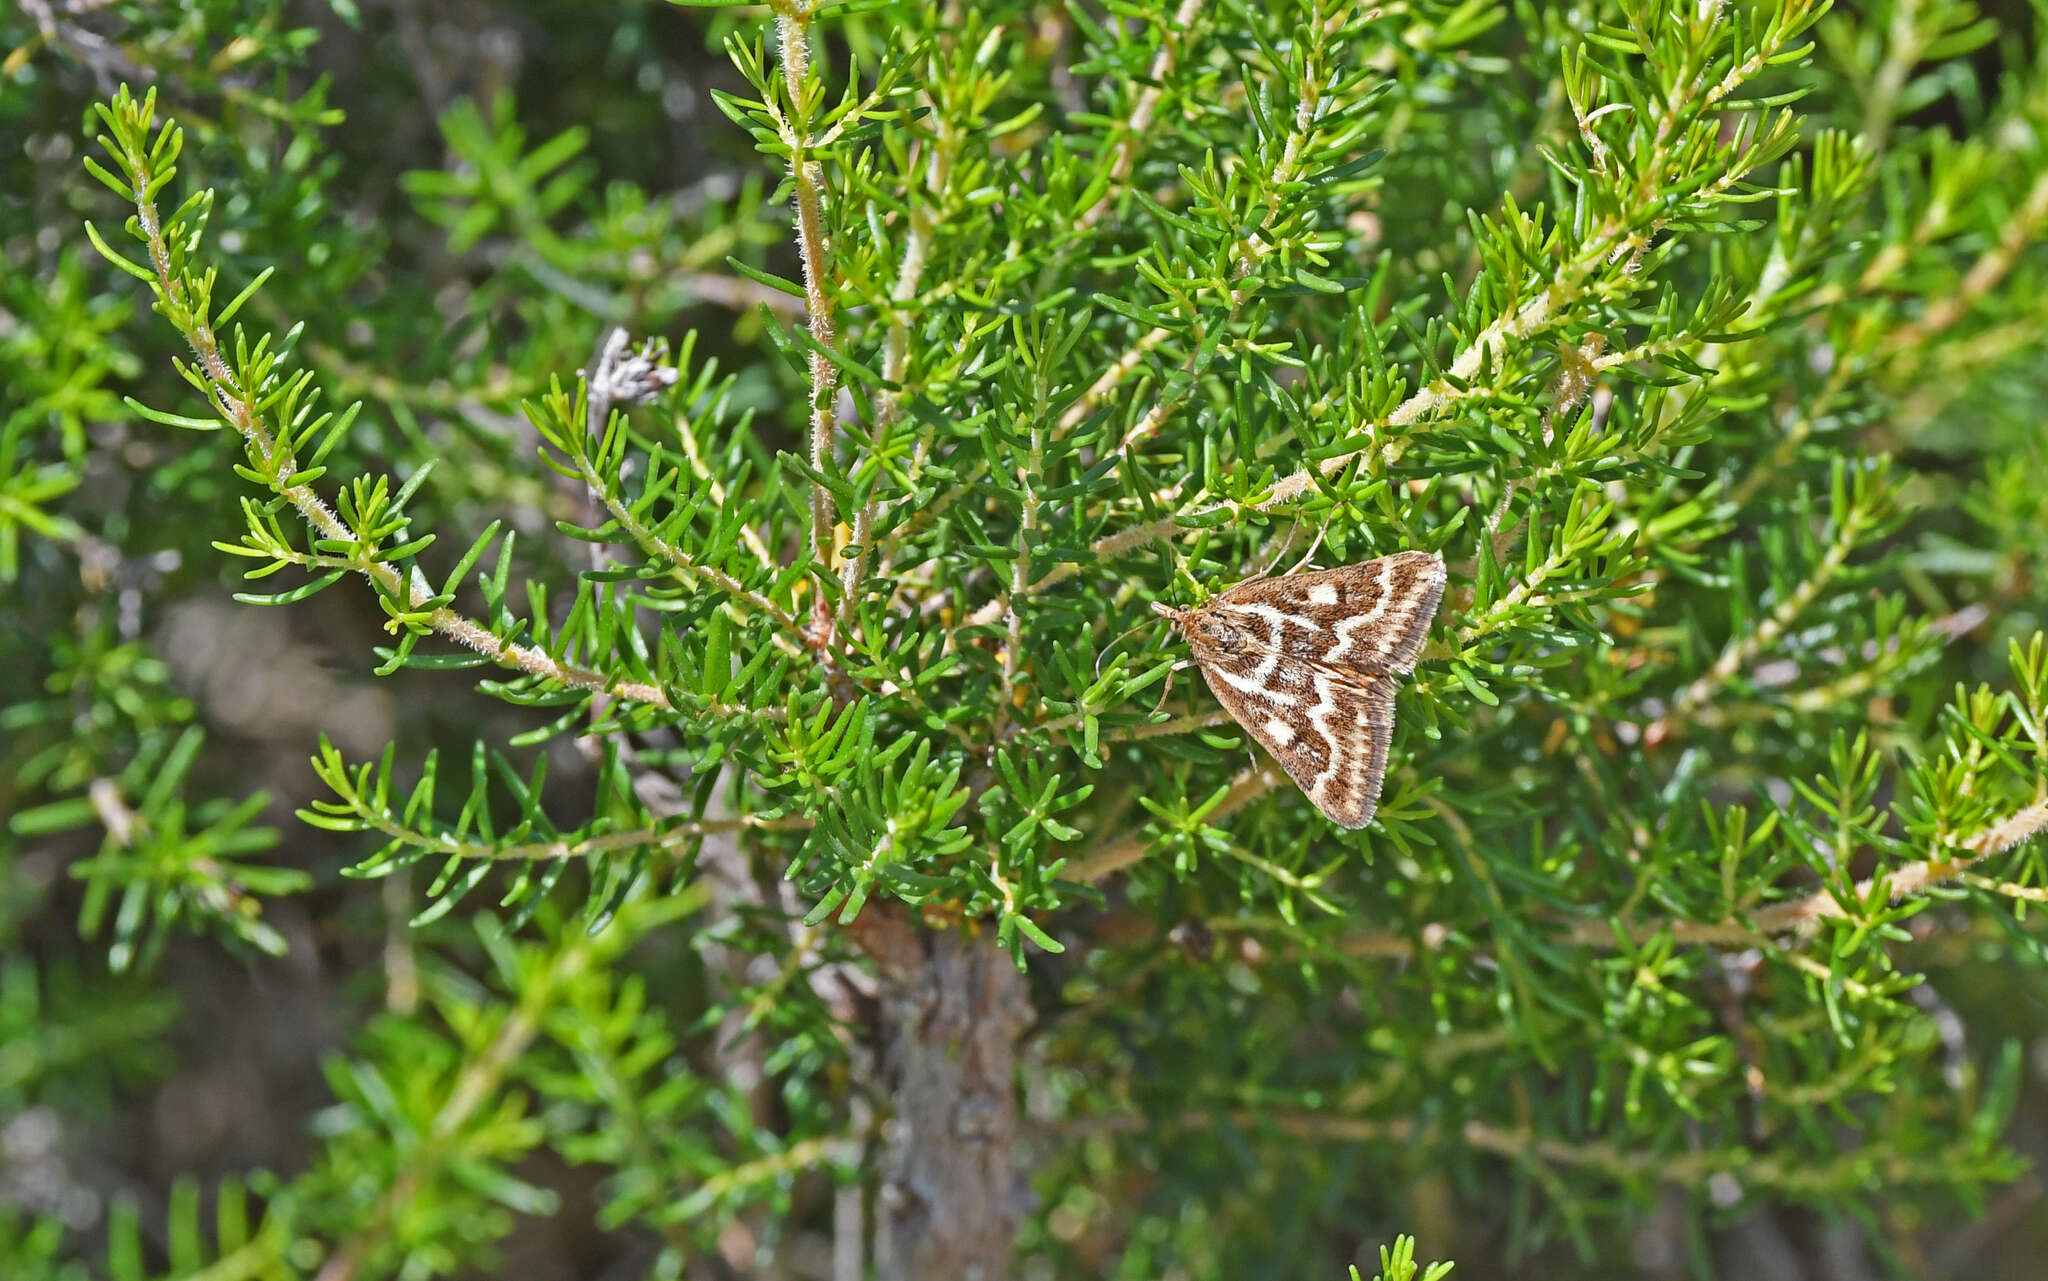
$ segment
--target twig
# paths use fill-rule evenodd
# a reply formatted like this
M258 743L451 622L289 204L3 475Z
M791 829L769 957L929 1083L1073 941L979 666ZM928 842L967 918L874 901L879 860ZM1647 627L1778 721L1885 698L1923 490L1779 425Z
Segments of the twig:
M695 820L586 837L579 840L557 840L507 845L468 841L442 834L417 831L390 821L381 811L357 807L356 812L374 830L422 850L424 855L507 862L565 861L625 850L648 849L669 852L710 835L748 830L773 832L808 831L814 824L803 815L772 817L745 815L728 818Z
M240 388L210 326L194 323L185 332L210 389L214 409L275 472L274 491L294 507L320 538L348 545L357 543L352 531L315 491L306 485L289 482L297 469L292 458L278 459L281 446L263 422L254 393ZM424 625L497 663L574 688L668 709L672 706L665 692L653 683L620 680L560 660L535 647L508 642L480 623L443 606L424 614ZM170 253L151 191L148 169L140 169L135 208L159 291L181 309L189 309L182 283L173 272ZM416 614L433 595L417 566L405 577L387 562L351 559L350 567Z
M1669 709L1644 729L1644 741L1654 744L1662 741L1674 727L1687 721L1712 699L1717 691L1775 641L1804 613L1846 562L1864 528L1862 509L1852 505L1844 515L1834 538L1815 567L1776 608L1743 637L1731 640L1711 668L1691 683Z
M676 430L686 458L699 479L706 482L713 502L721 509L728 508L727 488L705 461L695 433L694 424L686 417L679 416L676 421ZM742 522L739 527L740 537L762 566L772 571L780 568L769 552L761 535L750 523Z
M567 989L601 953L619 949L631 932L624 921L615 920L608 931L595 937L577 929L548 965L527 970L520 998L486 1048L464 1063L439 1111L406 1157L366 1223L340 1245L321 1267L315 1281L352 1281L372 1252L450 1156L454 1140L494 1092L508 1070L540 1034L546 1014L558 993Z
M1099 881L1141 860L1156 843L1154 838L1141 833L1120 838L1099 846L1079 859L1065 878L1084 883ZM1203 818L1206 823L1227 817L1278 785L1284 777L1273 763L1262 758L1259 762L1238 775L1232 782L1222 798Z
M1161 33L1161 43L1149 67L1144 88L1138 95L1115 144L1109 184L1098 201L1080 216L1079 225L1084 229L1092 228L1109 209L1134 170L1141 145L1148 137L1167 78L1172 71L1182 45L1192 34L1204 0L1184 0Z
M1955 325L1971 307L2007 275L2023 253L2037 244L2042 225L2048 222L2048 173L2036 179L2021 207L2006 224L1997 242L1983 253L1954 288L1940 294L1917 320L1892 332L1879 351L1887 357L1908 352L1917 352L1929 345L1929 339Z
M1550 323L1599 267L1614 261L1634 262L1662 222L1636 227L1624 211L1588 233L1573 258L1556 272L1538 293L1473 336L1440 377L1413 393L1379 423L1359 422L1349 434L1367 434L1372 438L1366 446L1331 456L1282 478L1263 498L1247 503L1216 501L1198 508L1191 515L1264 512L1305 495L1318 479L1329 477L1364 456L1389 457L1399 452L1400 439L1387 439L1387 429L1409 426L1461 399L1480 394L1476 376L1485 364ZM1728 72L1710 89L1698 83L1664 103L1648 151L1661 156L1692 100L1711 108L1775 56L1777 46L1771 44ZM1098 540L1090 547L1094 562L1179 531L1181 516L1176 514ZM1083 566L1075 561L1054 566L1030 586L1034 595L1072 577ZM1736 186L1747 171L1731 171L1691 195L1694 201L1707 200ZM1001 616L1002 602L990 601L975 611L967 624L984 626ZM1653 167L1646 167L1640 182L1647 185L1636 205L1647 208L1660 180ZM1172 507L1184 486L1183 480L1154 495L1155 504Z
M1706 922L1672 919L1642 924L1624 931L1620 939L1608 920L1574 922L1546 936L1555 942L1582 947L1612 947L1666 934L1679 944L1745 948L1762 946L1780 935L1810 936L1826 920L1847 918L1850 910L1831 888L1770 905L1741 920ZM1970 875L1970 870L1984 859L2013 848L2048 828L2048 799L2028 805L1953 847L1960 853L1917 860L1857 882L1852 891L1853 902L1866 902L1883 885L1891 903L1920 896L1935 886L1957 880L1987 892L2031 899L2048 898L2048 893ZM1409 935L1377 931L1349 935L1337 945L1345 955L1408 960L1417 950ZM1415 932L1427 950L1435 950L1451 937L1448 927L1432 923ZM1212 929L1233 928L1228 920L1208 922Z
M879 438L901 419L910 357L909 326L906 313L919 292L935 226L929 202L923 200L909 201L908 229L891 296L888 327L884 342L882 377L885 385L876 405L876 433ZM861 584L866 581L872 560L873 523L877 512L876 500L872 496L856 516L851 535L853 557L843 569L842 596L836 628L843 633L850 625ZM941 127L931 146L925 174L925 187L934 199L943 197L958 139Z
M807 99L809 72L808 32L813 10L790 0L783 0L775 6L781 49L781 69L791 111L805 120L801 136L792 120L777 115L783 141L790 149L790 166L803 271L808 327L815 346L809 357L811 411L809 449L811 466L821 475L832 473L837 432L837 367L823 352L834 347L834 297L826 285L830 269L829 245L824 231L823 168L811 157ZM835 506L830 492L822 483L813 483L810 496L812 553L819 573L829 573L834 555ZM815 640L821 644L832 636L834 617L822 590L814 595L811 626Z

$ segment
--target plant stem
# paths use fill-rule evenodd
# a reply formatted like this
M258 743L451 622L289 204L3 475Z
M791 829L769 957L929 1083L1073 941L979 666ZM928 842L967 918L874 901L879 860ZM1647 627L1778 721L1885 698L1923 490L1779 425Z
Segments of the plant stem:
M790 169L803 271L808 329L816 346L809 356L810 400L809 454L811 466L821 475L831 475L835 467L837 368L823 353L835 345L833 293L827 288L831 252L825 230L823 167L811 157L810 112L809 27L815 12L806 5L786 1L775 6L781 49L781 70L792 116L784 122L784 140L790 149ZM810 495L812 552L818 575L830 574L835 549L835 514L833 498L825 485L814 483ZM812 640L822 648L833 632L833 612L821 589L813 596Z

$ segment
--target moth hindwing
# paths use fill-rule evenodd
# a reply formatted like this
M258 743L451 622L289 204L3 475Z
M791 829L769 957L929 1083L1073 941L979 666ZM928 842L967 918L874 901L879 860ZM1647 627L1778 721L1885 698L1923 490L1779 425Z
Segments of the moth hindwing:
M1190 611L1155 605L1183 633L1206 682L1229 714L1273 756L1320 811L1341 826L1357 829L1369 822L1378 804L1393 727L1393 697L1400 675L1412 671L1439 604L1446 579L1443 561L1433 553L1410 551L1324 571L1248 580Z

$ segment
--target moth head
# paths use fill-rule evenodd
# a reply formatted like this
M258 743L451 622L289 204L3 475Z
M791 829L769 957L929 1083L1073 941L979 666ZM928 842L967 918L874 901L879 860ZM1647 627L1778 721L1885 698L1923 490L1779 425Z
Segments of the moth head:
M1182 610L1155 602L1151 605L1155 612L1173 622L1192 645L1226 648L1237 648L1247 641L1246 633L1218 612L1204 608Z

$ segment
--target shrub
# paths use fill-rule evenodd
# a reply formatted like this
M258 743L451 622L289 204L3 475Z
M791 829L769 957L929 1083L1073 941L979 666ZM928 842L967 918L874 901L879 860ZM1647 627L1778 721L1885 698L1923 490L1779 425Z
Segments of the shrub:
M593 1201L604 1269L701 1275L1331 1276L1404 1228L1471 1268L1730 1269L1821 1222L1823 1245L1918 1273L1990 1191L2037 1200L2012 1139L2042 987L2048 744L2036 391L2048 191L2048 68L2036 37L1944 2L1831 14L1812 0L1570 9L1522 3L934 7L776 4L699 18L731 70L668 55L656 11L601 20L533 7L559 74L521 97L455 94L437 29L394 18L423 90L445 100L433 157L388 104L305 77L324 48L262 7L161 17L97 46L78 15L4 28L46 98L87 70L136 82L96 106L95 192L48 176L62 145L30 146L6 204L9 410L0 444L0 569L12 584L8 702L10 1102L65 1121L143 1092L175 1024L164 957L197 929L269 972L318 957L349 985L305 1143L112 1216L103 1246L42 1201L0 1227L0 1261L44 1277L87 1255L110 1276L427 1276L537 1266L513 1234ZM1443 557L1450 587L1397 713L1384 798L1363 832L1324 820L1179 664L1186 647L1149 607L1194 605L1242 578L1414 549ZM162 620L225 568L402 693L393 701L253 645L205 685L188 650L226 647L259 610L186 634ZM299 817L276 814L237 762L298 726L323 732L309 777L263 769ZM664 135L717 177L684 188L649 140ZM1388 1278L1416 1271L1406 1239L1379 1258ZM50 919L74 910L89 961Z

